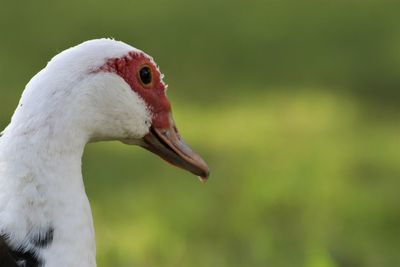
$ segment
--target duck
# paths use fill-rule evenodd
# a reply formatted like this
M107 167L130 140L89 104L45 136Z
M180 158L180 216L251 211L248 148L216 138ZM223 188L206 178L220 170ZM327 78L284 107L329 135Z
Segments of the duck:
M172 108L166 94L167 86L163 80L164 76L152 57L140 50L122 41L104 38L86 41L63 51L52 58L27 84L9 124L0 135L0 267L96 267L96 254L95 233L90 205L85 190L81 167L85 145L92 142L116 140L128 145L139 146L155 154L171 164L197 176L204 182L209 176L209 168L203 159L186 144L178 131L172 115Z

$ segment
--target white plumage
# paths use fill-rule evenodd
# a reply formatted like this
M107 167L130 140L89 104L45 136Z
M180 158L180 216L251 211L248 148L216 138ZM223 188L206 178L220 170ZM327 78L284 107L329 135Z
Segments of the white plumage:
M108 39L101 39L86 42L64 51L53 58L27 85L10 123L0 139L0 231L9 249L13 251L32 253L38 265L29 265L25 258L16 259L18 265L5 265L3 266L86 267L96 266L95 255L95 239L90 206L85 191L81 171L81 160L85 145L90 141L107 140L120 140L132 144L142 144L142 138L148 134L153 114L149 104L119 75L113 72L96 71L110 59L123 57L130 52L143 54L152 62L151 58L140 51L124 43ZM49 244L38 245L36 241L46 239ZM193 161L198 160L195 156Z

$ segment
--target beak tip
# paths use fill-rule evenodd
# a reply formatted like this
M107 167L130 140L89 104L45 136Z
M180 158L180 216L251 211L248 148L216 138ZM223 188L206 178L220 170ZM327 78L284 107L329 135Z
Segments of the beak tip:
M208 178L209 177L198 176L199 181L204 184L207 182Z
M203 182L203 184L207 182L208 179L210 174L209 170L205 171L207 172L203 172L205 173L199 176L198 175L198 179L199 179L202 184Z

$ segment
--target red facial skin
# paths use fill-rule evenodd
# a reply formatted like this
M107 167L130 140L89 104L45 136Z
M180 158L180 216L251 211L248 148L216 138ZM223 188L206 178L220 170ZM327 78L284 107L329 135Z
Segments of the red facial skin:
M166 86L161 79L161 75L151 58L141 52L131 52L125 57L109 59L98 71L111 72L117 74L129 84L132 90L138 94L146 103L151 111L152 119L152 125L148 132L142 139L141 146L150 151L156 154L171 164L191 172L200 177L201 181L205 181L209 175L209 170L207 165L202 158L190 149L182 140L174 124L171 114L171 106L165 94ZM151 71L152 81L148 84L144 84L141 80L139 72L144 67L148 67Z
M115 73L122 77L138 95L144 99L152 113L152 125L157 128L164 129L170 127L170 120L171 106L165 94L166 86L161 79L159 71L150 58L148 58L145 54L136 52L130 52L129 54L123 57L110 59L99 70ZM152 81L151 83L146 85L142 83L139 74L140 69L146 66L151 69Z

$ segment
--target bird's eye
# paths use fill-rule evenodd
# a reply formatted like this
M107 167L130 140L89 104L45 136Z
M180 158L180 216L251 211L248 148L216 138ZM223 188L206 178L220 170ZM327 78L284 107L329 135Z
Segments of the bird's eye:
M139 74L141 82L145 85L147 85L151 83L152 81L152 76L151 69L149 67L145 66L146 67L143 67L139 70Z

